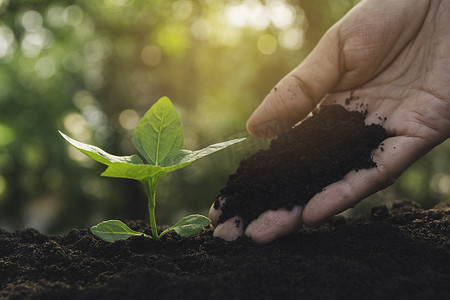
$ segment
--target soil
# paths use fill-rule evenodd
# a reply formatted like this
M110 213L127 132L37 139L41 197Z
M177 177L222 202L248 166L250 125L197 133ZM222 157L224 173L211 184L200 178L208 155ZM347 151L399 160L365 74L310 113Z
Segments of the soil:
M349 171L367 168L376 167L371 154L389 135L382 126L376 124L366 125L364 121L367 112L347 111L343 106L337 105L323 106L320 111L287 132L280 135L271 144L269 149L259 151L250 157L241 161L239 166L235 173L229 176L227 184L220 192L216 199L215 208L220 207L219 198L227 199L223 206L219 224L237 215L241 216L244 222L244 228L266 210L275 210L282 207L290 209L295 205L304 205L316 194L320 192L331 183L341 180ZM359 99L351 94L348 101Z
M95 237L86 230L73 229L68 235L46 236L31 228L11 233L0 229L0 299L245 299L450 299L450 204L429 210L423 210L411 202L397 202L390 208L383 206L374 208L368 218L348 219L338 216L315 228L303 230L263 246L243 237L234 242L226 242L212 236L212 230L207 229L192 237L182 238L170 233L159 242L139 236L113 243L105 242ZM127 222L132 229L148 231L148 225L141 222Z

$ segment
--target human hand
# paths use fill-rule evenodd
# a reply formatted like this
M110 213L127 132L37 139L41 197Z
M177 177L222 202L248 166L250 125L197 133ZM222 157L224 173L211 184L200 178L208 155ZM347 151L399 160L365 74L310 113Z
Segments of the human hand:
M392 184L405 169L431 149L450 137L450 30L450 1L429 0L415 2L413 6L409 0L366 0L356 6L327 32L316 47L302 63L279 82L253 114L247 124L248 130L256 136L267 137L269 133L260 124L275 118L282 120L283 129L287 129L301 120L320 103L324 105L335 103L344 105L350 90L368 105L367 124L379 123L393 136L384 141L384 151L375 150L373 158L377 168L349 172L343 180L333 183L312 198L304 208L296 206L292 210L282 209L264 212L245 229L238 225L239 216L230 219L216 227L214 235L231 241L244 234L259 243L267 243L279 237L296 231L302 224L312 226L354 205L364 198ZM209 215L216 226L221 211L212 207ZM356 103L345 106L351 110L357 110Z

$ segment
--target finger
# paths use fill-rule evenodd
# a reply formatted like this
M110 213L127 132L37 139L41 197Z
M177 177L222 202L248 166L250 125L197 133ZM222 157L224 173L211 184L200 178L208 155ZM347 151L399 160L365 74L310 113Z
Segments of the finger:
M328 186L322 191L314 196L307 204L304 208L302 216L303 223L308 226L312 226L319 223L332 216L354 206L362 199L394 183L401 173L416 160L429 150L430 148L422 139L402 136L404 137L393 137L388 139L383 142L383 150L377 149L374 153L373 159L377 166L376 168L366 169L351 172L346 175L343 180L334 183Z
M339 43L337 30L333 30L328 31L308 57L296 68L279 82L266 97L247 122L247 127L250 133L256 136L263 137L271 137L285 130L301 120L313 109L324 95L330 91L337 82L341 74Z
M232 241L243 235L244 232L243 227L243 221L241 217L240 216L236 216L234 217L229 219L223 223L218 224L214 231L213 236L221 238L227 241Z
M301 228L302 222L302 207L298 206L294 206L291 210L284 208L279 209L275 211L273 210L266 211L248 225L244 234L250 237L257 243L262 244L266 244L278 238L292 233Z
M351 89L362 85L388 67L398 55L416 36L427 13L427 1L420 2L419 7L411 7L406 0L398 1L381 0L379 1L363 1L354 8L325 34L314 49L303 62L277 84L251 116L247 124L248 132L260 137L271 137L302 120L318 103L327 93Z
M209 211L208 216L211 221L211 223L213 226L217 226L219 218L221 214L221 210L225 201L222 197L219 197L211 206Z

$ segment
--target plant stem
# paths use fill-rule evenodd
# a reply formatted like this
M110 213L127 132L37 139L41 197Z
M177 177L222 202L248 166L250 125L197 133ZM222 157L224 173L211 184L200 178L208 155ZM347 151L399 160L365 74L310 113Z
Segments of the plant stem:
M158 179L159 178L151 178L141 181L144 185L147 194L148 202L149 216L152 235L154 239L158 240L161 236L158 236L156 221L155 215L156 197L155 199L156 193L156 186Z

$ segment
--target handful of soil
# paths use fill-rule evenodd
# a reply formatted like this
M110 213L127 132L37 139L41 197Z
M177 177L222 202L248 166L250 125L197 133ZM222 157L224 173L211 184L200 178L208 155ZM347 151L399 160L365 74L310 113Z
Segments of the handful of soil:
M244 222L244 228L262 213L268 210L274 210L284 207L291 209L295 205L304 205L316 194L320 192L331 183L341 180L349 171L375 167L371 153L384 140L390 136L382 126L376 124L368 125L364 124L365 112L348 111L341 105L330 105L324 107L316 114L272 141L269 150L261 150L248 158L241 161L235 173L229 176L227 184L220 192L215 201L215 208L219 207L219 198L226 199L219 220L219 224L236 215L241 216Z

